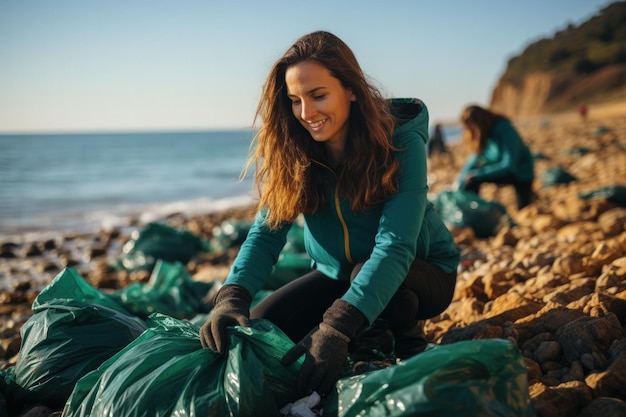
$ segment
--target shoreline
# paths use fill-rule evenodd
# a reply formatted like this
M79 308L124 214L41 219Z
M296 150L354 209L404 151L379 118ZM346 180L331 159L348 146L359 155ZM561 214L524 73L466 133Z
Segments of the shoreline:
M202 198L142 204L135 207L125 206L121 208L108 210L102 209L72 213L59 213L53 217L41 217L37 219L36 226L20 226L8 228L0 223L0 244L10 241L31 242L40 239L47 239L65 235L86 235L109 231L118 228L122 229L141 226L151 222L158 222L176 215L181 215L189 217L207 215L212 213L234 209L253 204L253 199L248 195L235 195L216 199L208 198ZM52 218L58 218L54 226L49 224Z

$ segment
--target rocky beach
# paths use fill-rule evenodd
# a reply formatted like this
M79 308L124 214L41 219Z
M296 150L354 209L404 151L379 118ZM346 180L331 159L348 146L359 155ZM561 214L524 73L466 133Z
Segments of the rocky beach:
M501 202L514 220L491 237L477 238L471 228L456 228L452 230L461 253L461 263L454 301L445 312L426 322L427 336L434 342L444 344L465 340L499 338L512 340L522 353L528 372L529 393L538 416L559 417L626 416L626 195L626 103L590 107L587 119L583 121L575 112L513 120L534 154L542 156L535 161L537 200L520 211L516 209L513 188L484 185L480 197ZM20 328L31 315L31 305L41 290L65 267L72 267L93 286L104 291L124 288L133 282L147 282L149 275L146 271L131 272L114 269L111 265L120 256L123 246L142 225L137 221L122 227L88 233L53 233L35 239L29 236L0 236L0 365L3 370L14 366L20 353ZM211 240L216 226L229 219L251 219L251 207L241 207L197 216L172 215L160 221L172 227L184 229L206 240ZM429 158L429 181L431 195L450 189L468 153L460 144L454 144L448 153ZM224 279L237 249L218 254L196 256L185 265L194 280L205 282ZM571 176L568 182L547 184L545 174L557 167ZM60 415L60 411L38 406L34 415Z

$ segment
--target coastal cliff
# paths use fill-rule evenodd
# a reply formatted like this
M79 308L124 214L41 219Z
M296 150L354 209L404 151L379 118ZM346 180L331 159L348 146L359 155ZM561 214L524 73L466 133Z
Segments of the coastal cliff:
M589 75L582 75L560 72L540 72L524 75L520 81L512 82L503 78L498 82L492 93L490 108L503 114L520 117L563 112L571 110L582 104L596 104L620 101L626 101L626 63L603 68Z
M504 72L493 89L490 104L492 110L514 117L521 117L570 111L582 104L602 104L610 102L626 101L626 2L621 1L610 4L593 17L578 26L570 25L550 38L541 39L528 45L522 53L510 59Z

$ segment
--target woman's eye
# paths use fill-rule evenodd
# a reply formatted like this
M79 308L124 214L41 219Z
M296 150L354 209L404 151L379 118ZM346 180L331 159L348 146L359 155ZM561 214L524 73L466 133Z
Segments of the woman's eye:
M317 95L313 96L314 100L321 100L326 96L324 95Z

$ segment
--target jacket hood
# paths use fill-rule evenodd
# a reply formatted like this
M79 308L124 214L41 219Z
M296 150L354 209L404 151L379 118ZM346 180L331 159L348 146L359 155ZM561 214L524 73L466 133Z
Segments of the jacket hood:
M428 121L429 123L428 111L425 105L420 99L414 98L393 98L388 100L390 111L396 121L396 134L411 130L419 132L425 144L428 140Z

